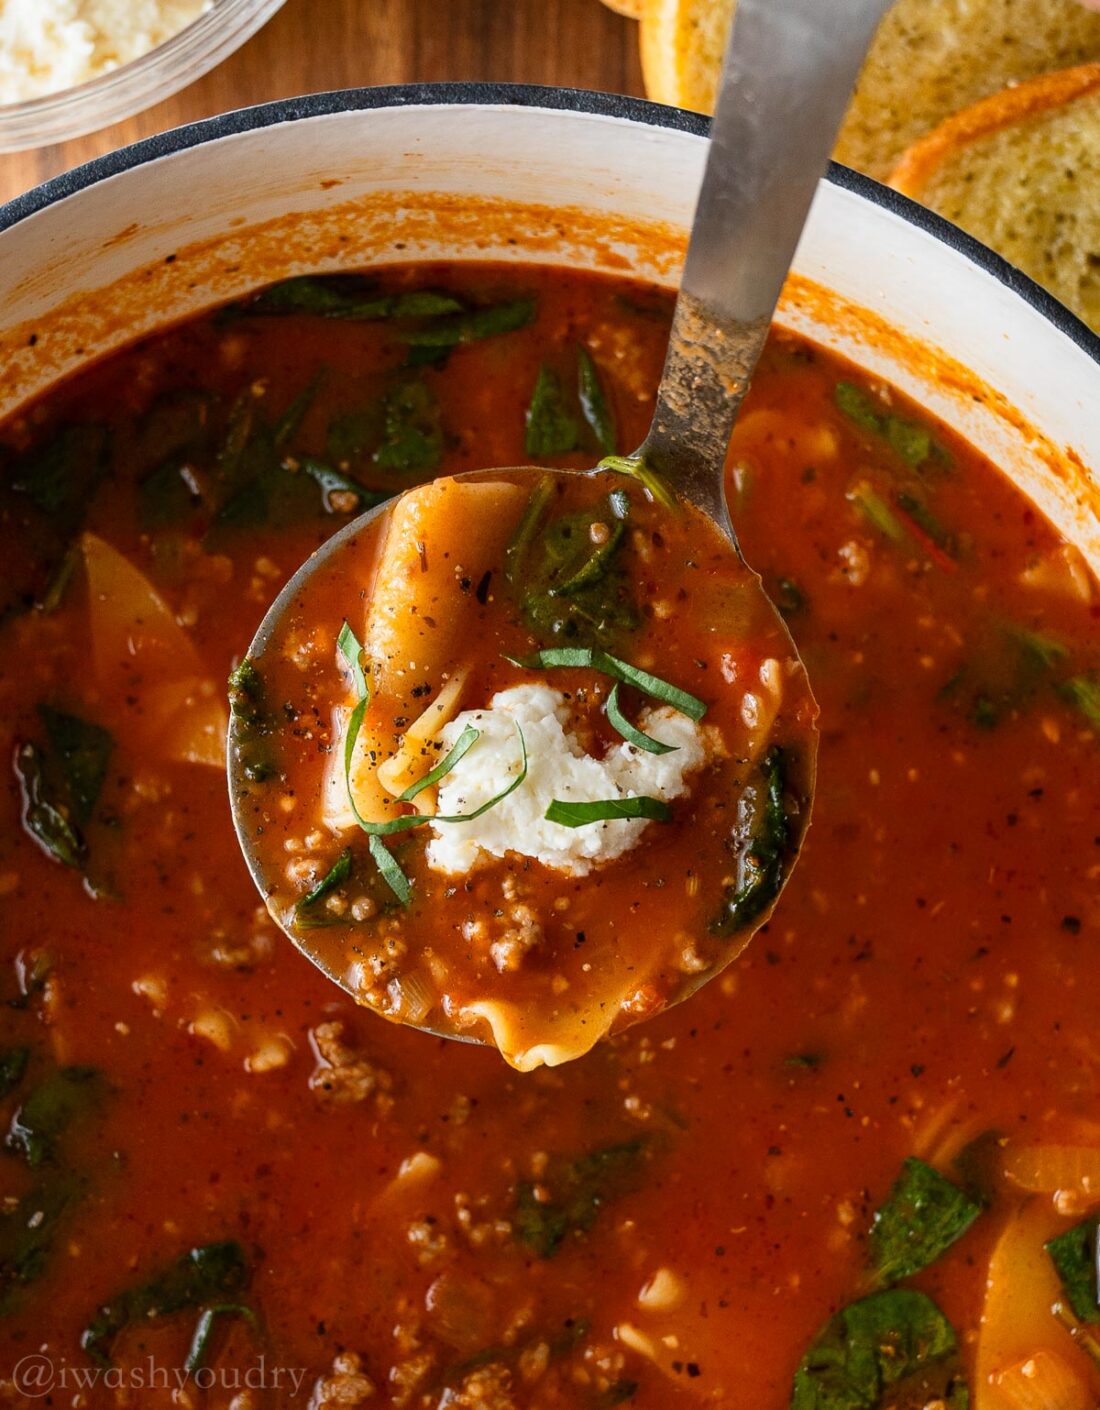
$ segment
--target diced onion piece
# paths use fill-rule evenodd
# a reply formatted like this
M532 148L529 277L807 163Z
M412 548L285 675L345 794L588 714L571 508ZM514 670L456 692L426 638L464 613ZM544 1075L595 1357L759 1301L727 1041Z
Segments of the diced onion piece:
M781 706L783 697L782 666L773 658L768 658L760 665L757 682L753 682L742 701L742 722L747 732L747 742L739 752L751 763L758 759L773 740L775 722Z
M679 1327L657 1334L651 1334L632 1323L623 1321L615 1325L614 1334L617 1341L635 1353L648 1359L655 1368L679 1387L683 1384L683 1369L685 1364L697 1360L697 1346L694 1340L689 1344L684 1343L683 1328ZM713 1403L736 1404L736 1400L727 1397ZM712 1386L711 1395L716 1391L721 1395L721 1388Z
M397 1182L418 1183L434 1178L442 1169L442 1161L436 1156L420 1149L403 1160L398 1171Z
M660 1363L660 1350L656 1340L629 1323L624 1322L617 1325L615 1331L616 1338L633 1351L648 1358L655 1363Z
M1096 1410L1096 1400L1084 1375L1055 1352L1040 1350L994 1376L994 1383L1005 1407L1015 1410Z
M1043 1144L1039 1145L1011 1145L1005 1150L1003 1167L1006 1177L1020 1189L1030 1192L1049 1194L1071 1192L1091 1201L1100 1200L1100 1146Z
M436 996L429 982L424 975L414 970L396 977L388 984L388 992L392 1006L391 1013L405 1024L417 1025L427 1016L436 1001Z
M685 1299L689 1291L683 1278L668 1267L660 1267L642 1288L637 1297L639 1307L650 1312L667 1311L678 1307Z

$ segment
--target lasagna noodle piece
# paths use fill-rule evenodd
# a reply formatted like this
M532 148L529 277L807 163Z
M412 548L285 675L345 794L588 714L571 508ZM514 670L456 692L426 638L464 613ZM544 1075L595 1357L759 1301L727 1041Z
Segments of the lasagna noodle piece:
M468 648L469 610L481 583L501 576L507 547L530 495L524 486L506 481L467 481L449 478L432 482L401 496L391 513L378 559L363 637L373 699L360 731L349 776L360 814L370 822L393 817L392 796L429 769L430 740L458 708L459 692L447 686L457 675ZM339 832L356 826L344 781L343 738L351 702L338 712L323 796L324 823ZM415 721L411 750L402 753L407 721ZM432 711L446 693L446 708Z

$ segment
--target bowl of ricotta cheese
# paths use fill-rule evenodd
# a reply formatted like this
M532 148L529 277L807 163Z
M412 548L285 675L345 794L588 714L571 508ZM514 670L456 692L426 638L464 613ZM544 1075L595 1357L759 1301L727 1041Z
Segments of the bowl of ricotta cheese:
M279 8L285 0L0 0L0 152L21 150L78 136L121 120L165 98L203 75L244 43Z

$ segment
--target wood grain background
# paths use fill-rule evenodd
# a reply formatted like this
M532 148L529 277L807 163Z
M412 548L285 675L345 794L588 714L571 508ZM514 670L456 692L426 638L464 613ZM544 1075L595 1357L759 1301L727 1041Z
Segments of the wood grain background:
M596 0L288 0L283 9L235 55L200 81L131 120L69 142L22 153L0 155L0 201L68 168L137 139L212 114L273 99L336 88L440 80L486 80L563 85L642 94L635 24L612 13Z

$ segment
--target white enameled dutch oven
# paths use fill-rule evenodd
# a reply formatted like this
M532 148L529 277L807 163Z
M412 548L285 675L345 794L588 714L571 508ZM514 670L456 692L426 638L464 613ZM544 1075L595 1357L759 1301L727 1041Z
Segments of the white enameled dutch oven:
M627 99L579 91L445 84L324 94L232 113L140 143L69 173L0 208L0 417L87 359L253 286L312 268L335 269L422 258L540 261L619 271L674 284L704 162L706 121L691 114ZM1100 340L1034 285L959 231L877 184L835 166L820 187L779 320L895 383L988 452L1100 569Z

